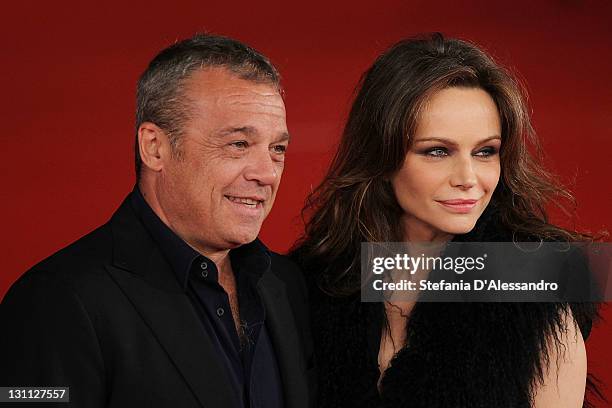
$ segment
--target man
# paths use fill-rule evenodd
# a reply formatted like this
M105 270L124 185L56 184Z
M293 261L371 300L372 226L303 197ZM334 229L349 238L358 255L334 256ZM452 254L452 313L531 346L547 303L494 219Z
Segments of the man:
M272 207L282 174L289 137L277 71L263 55L236 40L210 35L197 35L163 50L151 63L138 82L135 155L138 185L106 224L32 268L15 283L3 301L0 315L2 364L0 386L69 386L70 403L79 407L308 407L312 401L308 378L312 376L312 346L310 342L304 284L296 267L288 260L267 250L257 238L261 225Z

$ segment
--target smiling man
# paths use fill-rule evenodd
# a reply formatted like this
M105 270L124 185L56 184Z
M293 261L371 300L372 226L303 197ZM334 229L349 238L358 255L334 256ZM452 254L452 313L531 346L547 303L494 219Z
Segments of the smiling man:
M198 35L169 47L154 58L138 83L135 153L137 185L108 223L34 267L16 282L2 302L0 321L7 330L0 341L2 360L0 387L53 386L69 387L70 404L80 407L146 406L151 407L308 407L312 398L308 381L313 369L304 285L299 271L290 261L269 251L256 237L273 204L282 174L289 138L278 72L265 56L238 41L213 35Z

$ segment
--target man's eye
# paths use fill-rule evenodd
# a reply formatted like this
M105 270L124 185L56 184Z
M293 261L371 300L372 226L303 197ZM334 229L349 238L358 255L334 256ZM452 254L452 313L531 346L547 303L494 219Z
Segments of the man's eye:
M496 148L492 147L485 147L474 154L475 156L484 157L489 157L494 155L498 152Z
M244 141L234 141L236 142L232 142L231 145L239 149L246 149L248 146L248 142Z
M436 147L428 149L424 152L425 155L433 157L443 157L448 155L448 152L446 148L439 147Z
M273 150L277 153L281 154L286 152L287 148L287 146L283 145L275 145L273 148Z

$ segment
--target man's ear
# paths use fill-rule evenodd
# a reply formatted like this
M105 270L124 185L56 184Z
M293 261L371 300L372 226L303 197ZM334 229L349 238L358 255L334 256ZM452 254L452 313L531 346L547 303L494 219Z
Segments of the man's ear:
M140 155L143 165L156 172L161 171L164 165L170 158L171 148L168 136L160 127L151 122L143 122L138 129L138 146Z

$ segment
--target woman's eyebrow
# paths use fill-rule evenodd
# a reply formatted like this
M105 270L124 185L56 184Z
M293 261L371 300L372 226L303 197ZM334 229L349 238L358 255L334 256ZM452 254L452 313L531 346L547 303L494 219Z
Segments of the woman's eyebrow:
M414 143L426 142L430 142L432 141L436 142L440 142L448 145L457 146L457 143L454 141L446 138L434 137L426 137L428 138L423 138L415 140L414 139ZM497 139L501 140L501 136L497 135L493 135L483 139L477 142L476 144L482 144L488 142L488 141Z

